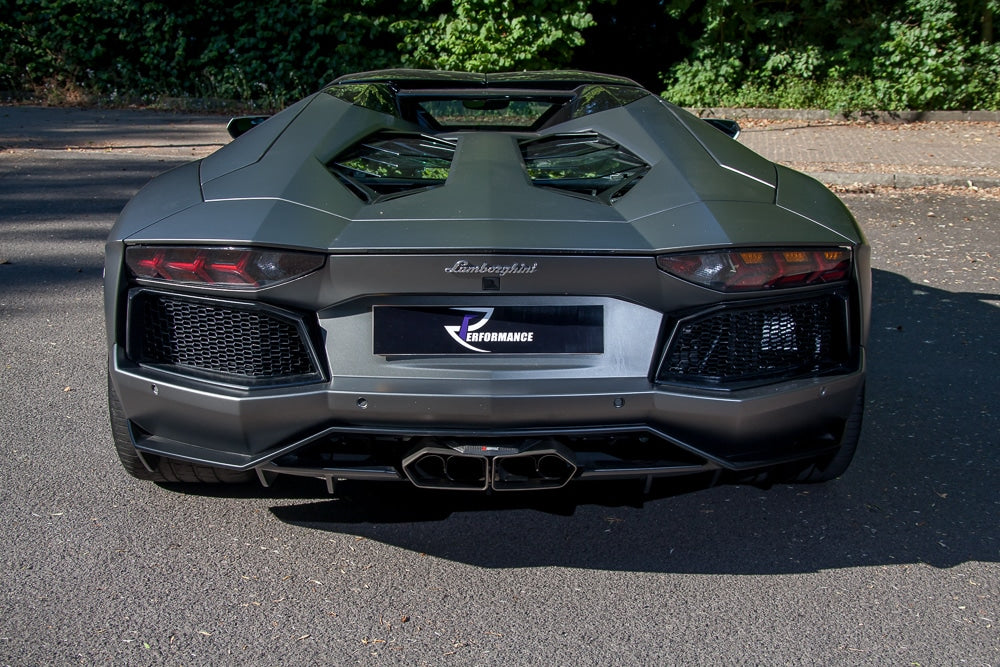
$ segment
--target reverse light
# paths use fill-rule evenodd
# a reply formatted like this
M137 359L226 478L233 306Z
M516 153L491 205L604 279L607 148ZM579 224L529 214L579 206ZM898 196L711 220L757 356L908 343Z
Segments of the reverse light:
M136 278L178 284L242 290L254 290L279 284L305 275L319 269L326 259L321 255L300 252L228 247L143 246L131 246L126 249L125 261L132 275Z
M672 275L721 292L752 291L799 287L840 282L847 280L850 274L852 254L848 248L794 248L790 249L743 249L664 255L657 257L658 267Z

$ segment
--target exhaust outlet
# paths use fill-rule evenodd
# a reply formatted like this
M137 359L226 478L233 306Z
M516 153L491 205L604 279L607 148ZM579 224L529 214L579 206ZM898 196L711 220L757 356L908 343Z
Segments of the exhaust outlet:
M577 469L572 451L554 440L535 440L531 448L520 451L514 447L485 447L481 445L444 446L431 439L426 446L416 449L403 459L402 468L405 475L416 487L429 489L484 491L492 487L496 491L537 490L556 489L563 487L575 476Z
M446 459L445 466L445 475L448 480L457 484L485 485L486 479L486 459L482 457L476 457L453 455Z
M422 478L433 479L443 478L445 476L446 464L445 460L442 456L435 454L429 454L420 458L414 462L414 468Z
M545 448L525 451L512 455L494 457L491 481L492 487L498 491L557 489L566 485L576 473L577 469L571 451L556 442L547 442Z
M412 483L419 488L434 489L466 490L485 491L488 487L488 460L482 456L471 456L457 453L453 450L436 447L426 447L411 454L402 461L403 472Z
M560 456L552 454L548 454L540 457L537 461L537 470L540 476L546 480L552 480L567 479L575 472L575 468L565 459Z

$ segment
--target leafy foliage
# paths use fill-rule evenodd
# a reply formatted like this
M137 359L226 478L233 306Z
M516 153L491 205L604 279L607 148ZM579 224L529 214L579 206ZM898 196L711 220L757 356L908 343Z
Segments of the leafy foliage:
M479 71L553 67L566 64L582 39L580 31L593 24L584 0L402 0L304 0L286 3L268 3L252 0L203 0L198 3L172 3L165 0L0 0L0 90L30 90L45 98L68 89L112 99L186 95L255 101L266 106L280 106L342 73L402 65Z
M172 3L161 0L0 0L0 71L0 89L34 91L44 97L49 91L71 87L106 98L153 98L165 95L215 97L259 102L267 106L280 106L342 73L399 64L395 39L385 28L387 15L399 8L386 0L316 0L288 3L265 3L248 0L203 0L198 3Z
M275 108L314 90L341 73L400 66L479 71L498 71L569 66L627 75L651 87L663 85L670 100L689 106L788 106L851 110L865 109L1000 108L1000 50L992 24L1000 12L1000 0L581 0L302 0L270 4L259 0L202 0L197 3L174 3L163 0L0 0L0 89L60 103L84 102L89 96L116 102L175 96L234 99L252 105Z
M420 18L411 18L394 22L391 26L393 31L403 36L404 64L409 66L481 72L549 68L566 64L570 59L573 49L583 44L582 30L595 24L588 11L586 0L533 0L517 2L510 0L421 0ZM437 18L424 18L425 14L436 14Z
M997 108L997 90L1000 85L1000 46L994 42L988 27L1000 8L999 0L900 0L876 3L839 0L781 0L765 4L749 0L708 0L695 6L692 0L676 0L667 3L667 12L678 21L695 21L704 27L692 44L690 54L663 74L667 96L680 104L736 106L803 106L842 110L872 108L897 109Z

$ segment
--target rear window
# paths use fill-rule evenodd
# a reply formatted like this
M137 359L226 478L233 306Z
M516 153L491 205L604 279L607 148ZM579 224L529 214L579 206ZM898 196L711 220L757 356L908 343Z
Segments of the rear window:
M584 84L571 89L548 88L530 89L531 81L524 82L527 87L519 87L514 81L501 88L475 86L464 80L462 85L429 88L407 81L414 87L401 89L390 82L367 83L340 83L325 88L326 93L356 106L392 115L418 125L428 132L483 129L488 130L537 131L549 125L625 106L650 95L648 91L635 86L599 84ZM443 83L436 77L431 83Z
M564 100L559 103L544 100L514 99L499 97L485 97L481 98L449 99L432 99L420 101L417 106L425 114L440 128L447 129L484 127L526 129L534 127L545 117L557 109Z

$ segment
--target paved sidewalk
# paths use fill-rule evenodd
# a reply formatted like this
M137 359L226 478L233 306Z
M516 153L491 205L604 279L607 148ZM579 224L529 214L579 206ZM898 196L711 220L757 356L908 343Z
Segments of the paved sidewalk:
M1000 187L1000 122L924 122L908 124L876 124L845 121L746 121L740 140L746 145L772 160L811 174L828 185L848 185L907 187L934 185L987 188Z
M226 130L227 116L186 114L140 110L101 110L19 106L0 106L0 160L4 152L49 151L54 155L87 153L92 156L110 153L197 159L208 155L231 140Z
M743 119L742 143L768 158L809 173L828 185L909 187L933 185L1000 187L1000 123L947 121L904 124L877 124L847 121ZM29 151L50 151L53 157L137 154L182 159L203 157L229 142L225 116L172 113L140 110L87 110L0 105L0 161L6 153Z

